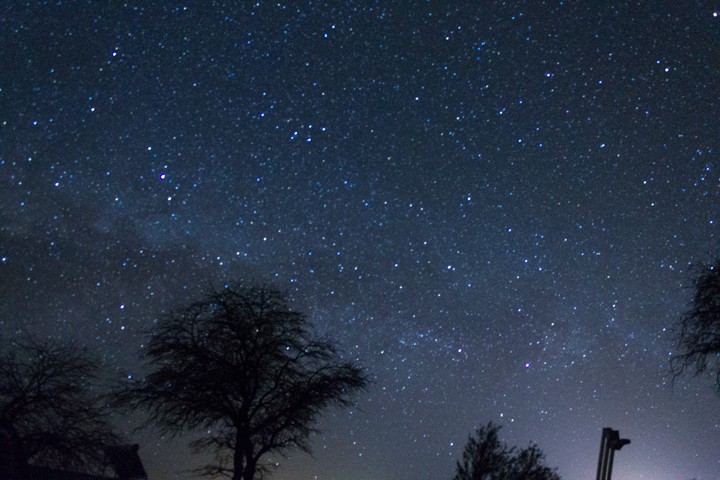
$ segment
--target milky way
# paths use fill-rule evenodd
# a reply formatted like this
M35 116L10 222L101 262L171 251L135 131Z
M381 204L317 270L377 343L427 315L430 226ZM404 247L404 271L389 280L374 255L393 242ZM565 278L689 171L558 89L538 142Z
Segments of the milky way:
M232 280L275 284L352 358L365 366L375 382L354 409L328 412L314 441L314 456L269 457L280 480L450 479L469 433L490 420L503 425L502 438L515 446L536 442L565 479L593 479L602 427L611 426L633 442L616 455L614 479L717 479L720 472L720 399L710 378L682 379L672 385L667 366L673 347L672 329L690 299L691 266L717 253L720 216L720 39L718 10L702 1L591 6L596 2L420 3L398 7L394 2L54 2L5 4L0 15L0 333L5 343L23 329L44 336L78 341L101 353L109 381L143 376L136 355L154 318L195 298L209 286ZM118 417L120 430L137 443L151 479L189 478L179 471L202 464L182 446L149 430L133 432L143 419Z

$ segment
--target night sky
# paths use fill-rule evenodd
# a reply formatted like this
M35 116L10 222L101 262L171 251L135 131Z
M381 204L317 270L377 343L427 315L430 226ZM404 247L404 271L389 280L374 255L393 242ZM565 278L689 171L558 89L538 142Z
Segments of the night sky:
M565 479L594 479L602 427L610 426L633 441L615 456L614 479L716 480L720 474L720 398L710 378L682 379L673 386L668 371L675 325L691 296L692 263L710 259L718 251L720 209L720 7L713 2L564 2L559 0L518 2L293 2L1 2L0 33L0 334L6 343L22 329L44 336L77 341L101 352L109 381L142 376L137 354L155 318L198 297L209 286L233 280L272 284L289 292L294 307L307 313L319 331L334 336L348 357L365 365L374 382L354 409L330 411L320 424L323 434L314 438L314 455L269 456L279 480L449 480L469 434L490 420L503 425L502 438L514 446L536 442ZM132 432L142 418L119 417L120 429L138 444L151 480L190 478L177 471L200 465L203 459L151 431Z

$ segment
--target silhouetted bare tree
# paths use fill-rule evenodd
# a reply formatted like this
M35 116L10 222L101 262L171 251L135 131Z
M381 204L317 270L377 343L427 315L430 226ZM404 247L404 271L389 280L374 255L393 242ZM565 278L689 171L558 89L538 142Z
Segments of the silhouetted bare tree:
M469 437L463 453L462 460L457 462L457 470L453 480L560 480L559 476L554 469L544 465L544 454L534 443L525 449L509 448L500 441L498 433L501 427L491 422L477 430L474 436Z
M681 318L677 338L678 353L672 357L670 363L672 372L675 377L688 373L694 375L699 375L709 372L715 375L715 381L720 389L720 257L713 263L701 264L693 285L694 293L690 307Z
M263 470L258 460L265 454L297 448L308 451L308 435L316 431L314 425L319 414L329 406L350 406L353 394L366 387L368 381L362 369L351 362L343 361L334 344L312 334L305 316L290 309L283 294L272 288L250 288L235 285L208 293L199 301L168 315L156 324L144 352L150 373L141 381L130 385L118 396L120 404L133 408L145 408L163 433L174 435L194 430L204 435L191 444L196 451L213 451L218 461L196 471L204 475L224 475L237 480L251 480Z
M35 465L94 473L103 472L105 465L104 446L118 444L118 440L109 423L109 413L100 397L92 391L98 364L87 352L72 345L62 345L47 341L41 341L24 336L0 354L0 434L6 459L20 469L27 465Z

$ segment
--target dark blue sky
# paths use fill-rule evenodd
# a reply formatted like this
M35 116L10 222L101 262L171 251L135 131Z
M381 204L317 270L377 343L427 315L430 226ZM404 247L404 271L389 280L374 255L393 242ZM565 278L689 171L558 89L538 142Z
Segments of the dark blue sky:
M707 260L717 251L720 210L720 75L720 8L707 2L627 3L591 7L590 2L432 2L399 7L392 2L56 2L8 3L0 15L0 185L0 333L5 343L21 328L60 338L74 338L102 352L111 379L142 375L135 358L145 331L161 313L196 298L208 284L240 279L271 283L290 292L296 305L370 371L375 382L356 410L329 413L315 442L315 458L298 454L282 460L274 478L285 480L449 479L469 433L491 420L503 425L503 437L512 444L538 443L566 480L594 477L601 429L611 425L634 442L617 455L614 479L716 479L720 471L720 400L710 379L683 380L672 387L667 374L673 327L689 301L690 263ZM201 463L152 431L133 435L152 479L186 478L173 472ZM121 427L129 433L140 420L122 419Z

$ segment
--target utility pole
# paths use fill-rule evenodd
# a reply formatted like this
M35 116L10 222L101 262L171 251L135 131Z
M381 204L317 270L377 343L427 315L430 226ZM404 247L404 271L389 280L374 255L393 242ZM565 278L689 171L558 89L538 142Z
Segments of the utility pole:
M621 449L623 446L631 443L630 439L621 439L618 431L607 427L602 430L599 459L596 480L611 480L614 457L614 452Z

